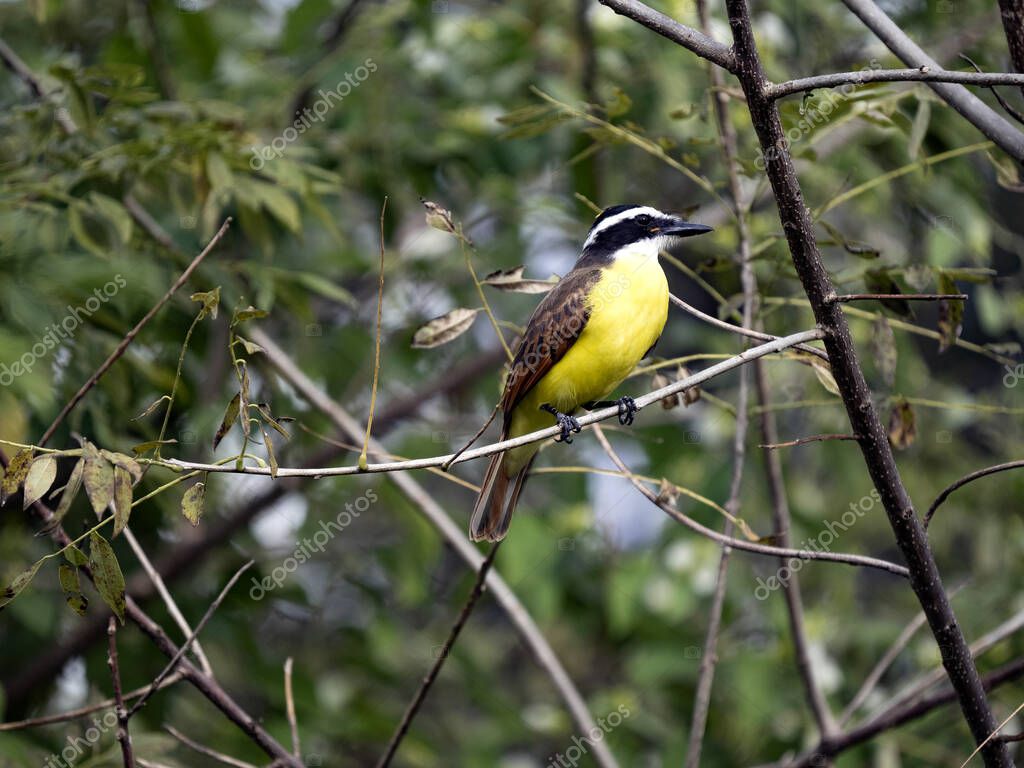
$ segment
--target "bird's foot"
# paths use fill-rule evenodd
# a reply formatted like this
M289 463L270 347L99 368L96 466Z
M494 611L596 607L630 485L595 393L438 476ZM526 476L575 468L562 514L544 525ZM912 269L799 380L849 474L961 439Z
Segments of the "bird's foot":
M551 414L555 417L557 423L561 430L561 434L555 438L555 442L572 443L571 433L581 431L581 425L573 416L562 413L549 404L542 404L540 409Z
M619 409L618 418L620 425L628 426L633 423L635 415L639 410L633 398L629 396L624 396L616 401Z

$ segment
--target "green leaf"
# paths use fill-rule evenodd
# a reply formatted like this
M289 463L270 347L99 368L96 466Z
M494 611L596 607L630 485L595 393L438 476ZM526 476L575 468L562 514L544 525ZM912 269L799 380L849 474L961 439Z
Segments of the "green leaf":
M813 358L810 363L818 380L825 389L830 393L837 396L840 395L839 389L828 364L818 358Z
M91 532L90 537L90 555L89 562L97 590L104 601L123 624L125 607L125 583L123 575L113 550L109 542L96 532Z
M132 505L132 477L129 471L122 466L114 465L114 525L112 538L116 537L128 523Z
M264 208L288 229L297 234L301 229L301 217L298 205L290 194L277 186L265 183L260 183L253 186Z
M114 478L113 465L103 457L92 443L85 441L83 448L83 458L85 462L83 477L85 488L93 509L97 516L101 516L113 499L114 491Z
M63 563L59 568L59 577L60 585L67 603L75 613L81 616L85 615L88 604L87 598L82 593L78 569Z
M895 375L898 359L898 353L894 333L888 321L883 315L879 314L873 323L870 349L879 371L887 387L893 387L895 380Z
M902 450L910 446L916 440L916 418L912 407L905 398L898 398L893 404L890 414L888 433L891 444L897 449Z
M250 305L243 309L236 309L233 314L231 325L232 327L240 323L250 319L254 319L263 318L268 316L268 312L264 310L258 309Z
M129 244L133 231L133 221L130 214L123 204L117 200L97 192L90 192L88 198L94 210L111 225L120 243L124 245Z
M101 449L100 453L104 457L116 467L120 467L126 470L131 476L133 482L139 482L142 477L142 468L135 459L124 454Z
M213 449L216 449L222 439L230 430L235 421L238 417L240 409L240 393L236 393L228 405L219 427L218 428L213 440Z
M270 466L270 473L272 478L277 478L278 465L272 439L270 435L261 423L260 427L264 440Z
M32 449L26 448L18 451L9 462L0 485L0 506L6 503L7 499L16 494L19 488L26 477L31 466L33 455Z
M632 106L632 100L624 90L616 86L613 90L613 97L604 105L606 113L609 118L613 118L621 116L629 112Z
M76 201L68 207L68 221L71 232L76 241L86 250L104 260L109 256L108 247L96 239L91 229L95 229L100 223L93 217L89 206L82 201Z
M44 454L34 459L28 471L24 484L23 509L26 509L47 493L56 478L57 464L55 456L51 454Z
M265 352L264 348L258 344L236 334L236 341L241 344L245 350L247 354L251 355Z
M864 279L868 292L884 294L902 294L900 287L886 270L882 269L876 270L867 270L864 274ZM908 302L901 299L884 299L879 303L899 315L906 318L913 318L914 314Z
M84 553L76 546L72 544L67 547L64 551L65 557L72 566L82 566L88 564L88 559Z
M163 445L169 445L178 443L177 439L163 439L161 440L153 440L144 442L133 446L131 450L135 453L140 455Z
M954 344L961 334L964 311L964 301L951 299L944 299L939 301L937 329L941 336L938 352L943 353ZM956 284L947 271L938 271L938 293L953 294L959 292Z
M295 280L309 290L325 298L353 308L359 305L351 293L323 276L309 272L299 272L289 275Z
M223 156L216 152L209 152L206 157L206 175L212 189L217 190L225 189L230 191L234 186L234 180L233 175L228 165Z
M40 559L27 569L14 578L9 586L0 591L0 609L2 609L16 597L33 579L44 561L44 559Z
M191 300L203 304L199 317L202 318L209 314L215 320L217 316L220 298L220 286L210 291L193 293L190 297Z
M182 498L181 509L183 515L193 526L197 526L202 515L205 497L205 482L199 482L187 489Z

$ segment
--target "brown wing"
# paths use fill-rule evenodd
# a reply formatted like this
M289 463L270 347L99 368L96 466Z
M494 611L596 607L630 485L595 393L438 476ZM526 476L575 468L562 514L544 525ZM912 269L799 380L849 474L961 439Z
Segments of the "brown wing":
M502 410L507 414L522 400L533 387L568 351L582 332L589 318L590 312L586 305L586 296L600 277L601 272L598 267L572 270L548 292L531 317L510 369L501 404Z

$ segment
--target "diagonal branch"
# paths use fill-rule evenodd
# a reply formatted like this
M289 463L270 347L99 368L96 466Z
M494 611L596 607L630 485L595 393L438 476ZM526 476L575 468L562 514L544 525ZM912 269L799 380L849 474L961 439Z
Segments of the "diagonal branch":
M1020 162L1024 162L1024 133L961 85L939 82L927 83L939 96L1008 154ZM907 65L913 67L927 67L931 72L946 74L945 70L912 40L901 29L873 0L843 0L844 4L899 58Z
M651 8L636 0L600 0L601 4L609 8L616 13L627 17L656 33L686 48L701 57L731 72L735 71L735 58L729 47L692 28L682 24L674 19Z

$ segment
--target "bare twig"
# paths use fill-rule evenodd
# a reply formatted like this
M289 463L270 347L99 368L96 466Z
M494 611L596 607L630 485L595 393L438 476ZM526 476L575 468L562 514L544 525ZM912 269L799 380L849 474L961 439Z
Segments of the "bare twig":
M855 441L859 439L856 435L833 433L828 434L820 434L783 442L763 443L757 447L770 450L788 447L794 447L814 442L829 441Z
M957 700L957 694L953 689L947 688L916 701L895 707L874 719L818 744L813 748L784 763L784 768L815 768L821 765L822 761L870 740L882 733L924 716L936 709ZM980 678L983 689L987 691L1024 676L1024 657L1004 665L996 670Z
M286 711L291 733L292 740L293 754L297 758L301 758L301 747L296 714L293 690L292 678L293 668L293 657L287 657L284 667L284 687L286 706Z
M166 293L124 337L117 347L65 405L38 442L38 446L44 446L53 435L66 416L85 396L114 363L120 358L139 332L156 314L188 279L192 273L220 241L230 226L232 218L228 217L206 246L192 261Z
M258 768L255 765L232 757L216 751L197 742L191 739L170 725L163 726L167 732L182 743L197 752L226 765L232 766L235 768Z
M378 385L381 361L380 350L381 346L383 297L385 276L385 262L384 223L388 199L385 195L382 206L379 220L380 256L377 304L374 363L370 403L363 446L357 462L360 467L365 469L367 461L367 446L370 439L378 389Z
M968 300L967 294L897 294L875 293L862 293L860 294L848 294L833 296L832 301L843 303L847 302L871 300L900 300L923 301L957 300L962 301Z
M600 0L601 4L609 8L616 13L630 18L645 27L729 71L734 73L736 64L734 55L729 47L688 26L684 25L636 0Z
M751 328L746 328L726 322L705 313L670 293L671 302L686 312L711 325L736 334L764 341L770 341L780 338ZM827 361L827 354L821 349L804 344L798 344L794 348L813 355Z
M983 477L993 474L1017 468L1024 467L1024 460L1016 460L978 470L962 477L944 489L931 504L923 519L923 525L926 530L939 506L955 491L967 484Z
M913 69L866 69L862 71L833 73L802 78L766 86L766 93L771 100L823 88L833 88L848 84L860 85L877 82L913 82L942 83L983 86L1006 85L1024 86L1024 74L1007 73L958 72L924 66Z
M246 570L253 565L254 561L250 560L238 569L206 611L194 630L149 687L148 691L139 698L128 713L128 717L132 716L142 708L152 693L156 691L161 681L173 672L179 662L220 605L231 589Z
M108 709L116 705L115 698L110 698L91 705L59 713L16 721L0 723L0 732L18 730L74 720L95 712ZM128 701L138 697L149 690L151 686L147 685L123 694L123 700ZM159 689L168 687L181 680L183 676L177 672L162 680Z
M736 217L739 245L739 264L744 303L741 326L744 330L752 330L757 294L757 285L751 262L751 244L746 208L744 204L737 163L737 143L735 130L728 116L728 98L721 73L712 63L709 68L713 104ZM686 768L699 768L717 661L717 646L725 600L731 547L722 545L696 688L685 762ZM733 461L729 495L724 507L730 515L723 526L723 536L731 537L733 529L733 520L739 513L749 420L749 369L743 366L740 370L734 436L732 449ZM706 1L698 0L697 6L703 34L708 34L710 27Z
M823 692L815 676L808 649L802 598L800 590L799 572L790 568L790 577L782 582L796 661L807 701L817 724L820 736L824 737L835 731L835 725L830 708ZM770 451L765 457L765 465L773 514L774 527L780 544L787 546L790 542L791 520L784 480L781 459L777 453ZM775 413L768 406L771 400L763 362L758 360L755 364L755 376L759 403L762 407L760 414L761 438L769 445L778 440L778 433ZM783 558L779 560L781 567L788 564Z
M195 634L170 593L160 575L153 565L148 556L128 526L123 529L123 534L140 564L163 601L169 613L186 638ZM212 666L208 660L198 640L194 639L193 648L196 657L204 673L213 678Z
M14 50L10 48L4 40L0 38L0 59L29 89L35 99L52 105L55 109L55 117L64 134L70 135L77 132L77 127L66 108L59 105L49 95L45 93L39 80Z
M377 764L377 768L388 768L400 744L453 647L458 637L484 590L487 577L501 542L494 543L480 567L470 594L462 608L431 668L410 702L388 744L385 752Z
M910 575L905 567L886 561L859 555L811 550L799 550L791 548L764 545L726 536L697 522L680 511L646 487L643 483L625 464L614 450L602 432L595 428L594 433L599 443L623 474L634 486L642 494L678 522L705 537L736 549L769 556L807 560L836 562L854 566L872 567L904 577Z
M1002 108L1015 120L1020 123L1024 124L1024 115L1007 102L998 90L993 86L989 86L989 90ZM972 58L961 52L959 55L973 67L979 74L983 71ZM1000 0L1001 4L1009 2L1016 2L1023 9L1024 5L1020 0ZM1017 37L1024 39L1024 31L1017 29ZM1020 88L1024 93L1024 84ZM1007 27L1007 32L1009 37L1009 27ZM1022 21L1024 21L1024 14L1022 14ZM1004 13L1004 25L1005 23L1005 11Z
M586 703L543 634L516 595L493 567L486 580L487 587L520 635L563 699L579 731L589 733L596 725L588 710ZM359 423L335 401L331 399L309 379L268 335L257 329L252 333L253 340L265 349L262 357L312 405L323 412L349 440L360 440L362 436ZM455 524L432 496L407 473L394 473L388 477L439 532L446 542L471 569L478 571L485 559L467 538L462 526ZM592 754L601 768L616 768L618 764L604 740L593 743ZM371 439L370 449L381 453L384 449L377 440Z
M108 664L111 674L115 704L115 711L118 722L117 739L121 747L123 763L126 768L134 768L135 764L131 739L128 727L128 721L129 715L126 710L122 691L116 639L117 625L117 618L111 614L108 623Z
M1020 162L1024 162L1024 134L1002 116L961 85L939 82L928 82L929 87L966 119L1002 149ZM907 65L913 67L926 67L932 72L945 74L945 70L909 38L897 24L872 0L843 0L844 4L899 58Z

